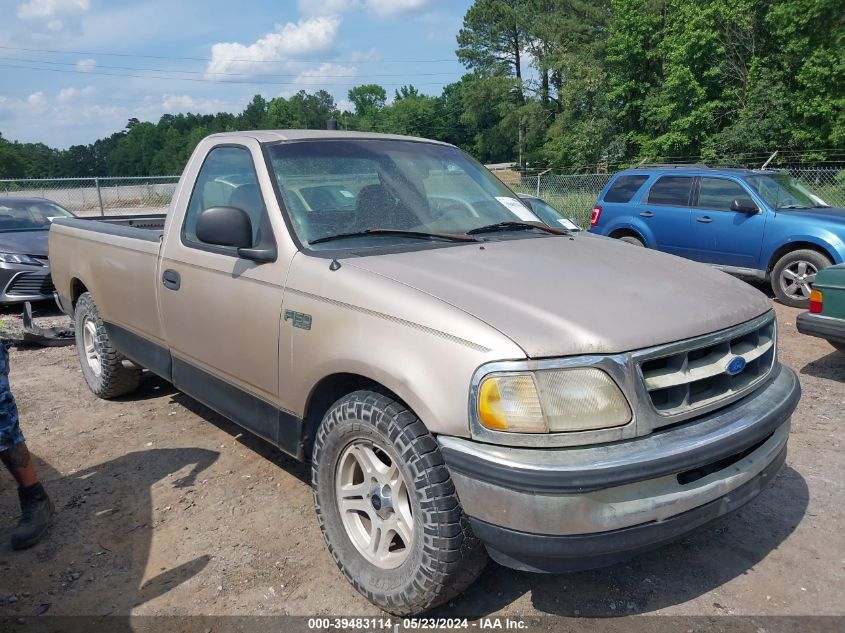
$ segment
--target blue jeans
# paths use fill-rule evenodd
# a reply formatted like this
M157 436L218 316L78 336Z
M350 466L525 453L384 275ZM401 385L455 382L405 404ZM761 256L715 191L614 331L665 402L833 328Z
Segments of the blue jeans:
M19 426L17 406L9 384L8 376L9 370L9 356L5 345L0 341L0 452L6 451L15 445L24 442L24 437Z

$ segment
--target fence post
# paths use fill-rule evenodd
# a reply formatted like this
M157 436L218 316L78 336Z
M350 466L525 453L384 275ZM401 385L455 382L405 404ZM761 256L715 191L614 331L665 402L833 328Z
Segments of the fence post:
M101 215L104 216L104 209L99 180L99 178L95 177L95 185L97 193Z
M540 181L541 177L539 173L537 176L536 188L536 192L535 193L536 197L539 197L540 193Z

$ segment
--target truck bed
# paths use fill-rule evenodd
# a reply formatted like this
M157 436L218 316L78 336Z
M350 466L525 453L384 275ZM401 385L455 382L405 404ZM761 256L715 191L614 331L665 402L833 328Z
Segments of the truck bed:
M160 342L164 338L157 307L158 261L166 215L162 214L148 215L104 216L88 218L63 218L54 221L49 231L49 254L52 278L63 310L69 314L73 312L73 303L82 291L87 291L97 298L97 307L101 317L105 322L117 323L151 341Z
M163 234L166 214L150 214L148 215L116 215L85 218L81 217L56 219L53 223L57 225L72 227L105 234L159 242Z

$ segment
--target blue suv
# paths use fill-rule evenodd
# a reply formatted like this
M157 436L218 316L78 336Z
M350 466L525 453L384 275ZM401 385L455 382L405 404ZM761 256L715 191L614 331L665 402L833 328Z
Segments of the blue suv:
M845 209L832 208L802 184L787 174L769 170L725 169L694 165L670 165L630 169L615 174L601 193L592 211L589 231L706 263L741 277L770 282L776 297L784 304L796 307L807 307L816 271L845 260Z

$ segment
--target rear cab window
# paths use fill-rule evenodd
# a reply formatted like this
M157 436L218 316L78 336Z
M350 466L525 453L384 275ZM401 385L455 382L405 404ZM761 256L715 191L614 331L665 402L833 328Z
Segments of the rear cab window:
M628 175L618 177L610 186L603 198L603 202L614 203L626 203L630 201L640 188L648 179L648 175Z
M661 176L652 186L648 192L647 199L648 204L678 207L688 207L690 204L690 196L694 179L692 176Z

